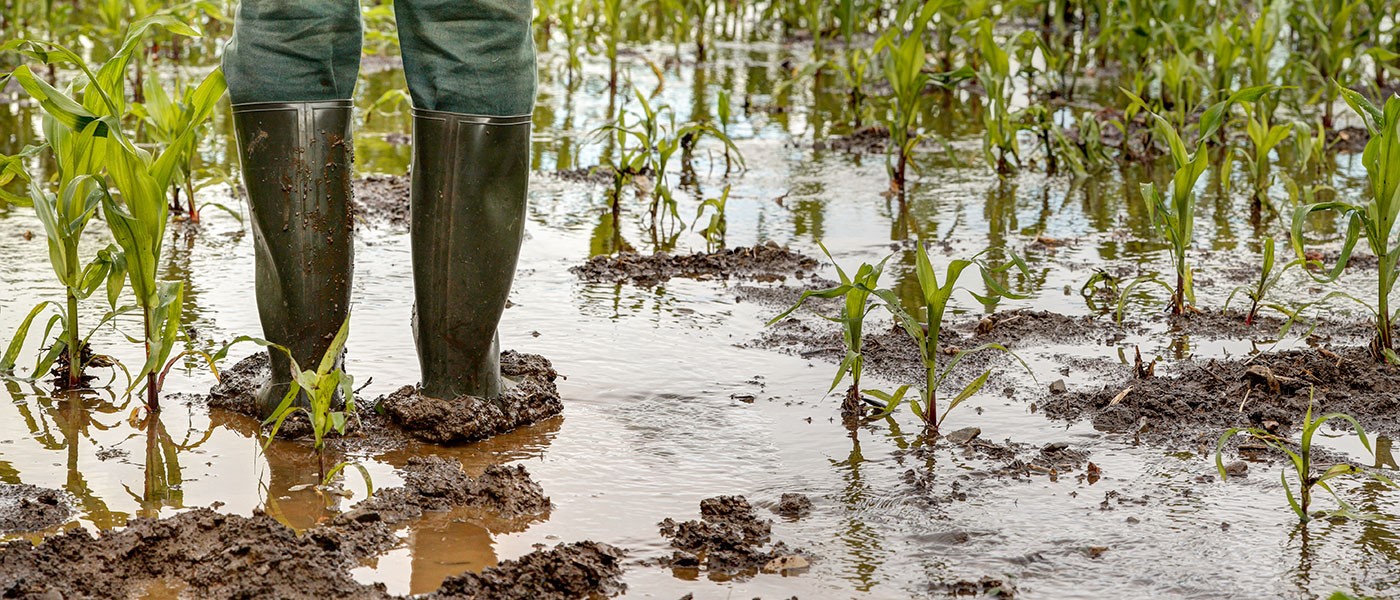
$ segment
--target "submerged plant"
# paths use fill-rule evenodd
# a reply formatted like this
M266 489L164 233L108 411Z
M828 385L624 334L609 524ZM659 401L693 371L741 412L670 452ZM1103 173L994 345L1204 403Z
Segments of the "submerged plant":
M1303 420L1300 439L1296 453L1288 440L1268 431L1258 428L1233 428L1226 431L1218 441L1215 458L1217 469L1223 481L1229 479L1223 460L1223 448L1230 439L1242 433L1289 457L1293 473L1298 482L1296 495L1288 479L1289 469L1280 470L1280 478L1289 505L1302 522L1307 523L1314 515L1310 509L1315 488L1321 488L1333 496L1341 508L1324 515L1340 517L1364 517L1333 490L1327 481L1346 475L1365 475L1395 488L1395 483L1383 475L1349 464L1335 464L1316 475L1312 456L1313 438L1324 423L1335 419L1344 421L1351 426L1361 444L1370 453L1372 449L1364 430L1356 419L1344 413L1327 413L1313 420L1313 393L1310 388L1308 406Z
M946 268L941 282L929 259L922 239L917 246L915 270L921 294L922 322L903 308L898 296L890 289L879 289L875 293L919 348L925 376L917 398L907 398L912 411L922 419L928 432L935 434L950 412L982 387L991 373L988 369L957 393L947 404L942 413L938 413L938 391L955 366L967 355L984 350L998 350L1016 356L1000 344L990 343L969 349L956 349L940 370L938 358L943 351L939 346L944 317L960 277L970 268L976 268L989 292L985 295L970 292L982 304L992 304L999 298L1025 298L1010 291L995 278L1015 266L1023 274L1027 272L1025 264L1015 255L1009 263L994 267L978 258L952 260ZM887 403L881 417L890 414L905 400L911 385L902 385L893 393L871 390L867 392Z
M1309 204L1295 209L1292 225L1293 246L1298 259L1305 259L1303 228L1312 213L1335 213L1347 220L1348 224L1339 259L1329 272L1313 276L1315 280L1325 283L1333 281L1340 276L1363 233L1370 251L1379 259L1377 267L1377 297L1375 307L1367 305L1376 317L1376 336L1371 345L1372 356L1400 364L1393 341L1393 323L1396 317L1390 308L1390 296L1396 282L1400 258L1400 244L1391 246L1400 212L1400 96L1391 96L1380 110L1358 93L1342 87L1341 92L1346 101L1362 118L1371 136L1364 149L1362 159L1371 187L1369 199L1358 203L1336 200Z
M860 416L864 410L860 384L864 364L863 345L863 322L874 304L870 300L870 296L876 292L878 281L888 257L873 266L867 263L860 264L853 278L836 263L824 245L819 244L823 252L835 265L840 281L840 285L818 290L805 290L794 305L769 321L769 327L786 317L799 308L810 298L842 298L842 307L837 317L823 317L836 323L841 327L846 353L828 390L835 390L849 372L852 382L845 396L842 406L842 416Z

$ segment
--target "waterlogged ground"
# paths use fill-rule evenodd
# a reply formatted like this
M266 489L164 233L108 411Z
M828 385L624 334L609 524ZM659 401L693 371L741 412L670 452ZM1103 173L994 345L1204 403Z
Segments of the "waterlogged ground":
M1278 462L1250 462L1247 476L1219 482L1211 455L1219 428L1160 422L1114 434L1059 417L1049 402L1125 385L1136 347L1165 375L1205 378L1210 364L1261 350L1314 352L1303 327L1275 345L1267 328L1247 330L1208 315L1182 333L1151 305L1133 303L1123 329L1102 315L1062 332L1053 326L1011 340L1032 374L1003 357L987 357L993 380L950 416L945 430L981 428L973 444L923 447L909 413L850 432L839 422L837 395L827 395L838 338L809 312L797 317L815 333L781 342L764 327L804 280L765 282L676 278L653 286L582 282L568 269L623 243L646 253L654 249L642 201L627 197L620 229L610 223L603 186L553 172L592 166L603 148L589 134L609 113L605 65L589 63L573 90L561 80L562 57L547 52L536 126L530 221L510 308L501 327L502 346L547 356L561 374L564 416L478 444L447 448L416 444L348 457L365 466L376 488L395 486L409 458L430 454L459 459L473 475L494 463L524 464L554 503L546 518L505 524L472 512L431 513L400 528L401 545L353 571L361 582L383 582L393 594L432 592L444 578L559 543L591 539L629 550L623 580L634 597L903 598L1010 589L1023 598L1180 597L1313 597L1341 590L1387 597L1400 585L1400 551L1392 520L1319 522L1300 529L1277 484ZM893 255L883 282L913 294L911 229L935 240L934 263L1001 245L1027 257L1032 276L1010 282L1030 299L1002 302L997 311L1033 308L1070 316L1093 316L1078 291L1095 268L1167 272L1170 259L1152 236L1135 191L1138 171L1106 171L1081 182L1025 176L1001 185L980 162L980 142L964 123L981 122L957 97L941 134L954 133L952 158L939 146L922 155L906 218L887 196L883 156L813 148L813 138L846 133L839 90L811 96L773 89L789 76L783 61L807 50L748 45L718 48L716 61L702 70L666 62L669 45L643 54L665 68L664 86L638 56L625 57L635 84L688 120L726 87L749 108L731 128L749 168L724 180L720 149L702 145L694 164L704 198L730 184L727 242L730 247L773 242L820 258L819 240L843 266ZM160 421L128 422L137 403L109 390L54 397L46 384L7 382L0 420L0 481L62 490L75 511L64 524L43 530L118 528L135 516L168 516L199 506L247 516L260 509L300 530L322 522L366 496L364 482L353 470L344 479L354 497L325 499L311 488L318 465L305 447L279 441L263 454L251 419L205 408L196 397L214 382L209 371L192 360L171 374ZM355 304L348 363L367 401L418 379L412 339L408 234L383 215L368 214L356 237ZM252 235L234 219L211 209L202 226L171 225L163 275L186 280L186 324L196 347L211 349L234 336L259 332L252 296ZM811 557L807 571L726 578L660 564L673 551L656 524L698 518L701 498L741 493L773 522L773 536ZM1243 198L1223 199L1203 187L1196 241L1198 305L1213 312L1250 273L1260 247ZM40 226L28 209L0 208L0 330L9 334L35 302L61 297L48 266ZM362 174L400 174L405 170L404 116L378 116L362 130L357 153ZM1361 314L1341 305L1327 308L1312 343L1364 344ZM1400 492L1369 483L1339 482L1336 489L1363 510L1400 515ZM33 140L33 106L6 101L6 152ZM139 365L138 349L108 327L93 336L98 350ZM873 358L865 386L891 389L901 380L899 360ZM953 329L966 337L988 309L960 294ZM805 493L814 509L795 521L772 513L783 493ZM359 94L371 100L403 78L392 66L367 75ZM1359 189L1359 160L1343 155L1335 182L1350 197ZM202 159L214 164L231 159L223 115ZM1328 439L1331 456L1370 465L1374 460L1352 440ZM1284 285L1290 299L1320 298L1324 291L1294 271ZM705 249L704 240L687 231L673 242L678 253ZM1369 295L1364 267L1343 278L1348 290ZM682 195L681 214L689 219L696 207L693 187ZM877 310L868 329L883 334L890 320ZM207 192L245 213L242 203L213 187ZM1050 384L1062 378L1070 396L1051 396ZM1274 220L1262 230L1282 238L1284 227ZM1366 423L1395 434L1393 421ZM89 245L106 243L94 225ZM828 263L816 274L836 278Z

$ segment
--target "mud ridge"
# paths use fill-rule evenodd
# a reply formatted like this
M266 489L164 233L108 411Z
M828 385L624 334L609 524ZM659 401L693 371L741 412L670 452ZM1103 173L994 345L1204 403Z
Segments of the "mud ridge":
M663 564L675 569L704 569L712 579L736 576L750 576L759 572L799 572L808 566L808 559L801 550L794 551L781 541L769 546L772 522L758 517L753 508L743 496L718 496L702 500L700 504L701 519L680 522L668 517L659 524L661 535L669 540L675 549L672 556L662 560Z
M1090 390L1074 389L1041 400L1036 407L1052 418L1073 421L1090 420L1095 428L1105 432L1131 434L1152 441L1188 445L1194 443L1211 452L1218 436L1231 427L1256 427L1285 435L1300 426L1311 394L1315 401L1314 413L1343 412L1356 417L1370 434L1400 435L1400 371L1374 360L1366 348L1350 347L1335 349L1321 347L1260 354L1248 359L1175 362L1170 373L1139 379L1120 366L1121 378Z
M587 282L629 282L643 286L656 285L675 277L690 278L699 280L741 278L763 281L779 281L791 277L802 280L821 265L816 259L800 254L769 241L752 247L740 247L709 253L696 253L688 255L674 255L664 252L648 255L626 252L611 256L595 256L583 264L570 268L570 272Z
M382 585L359 584L349 572L363 560L399 544L394 528L426 511L470 506L516 514L547 511L550 503L523 467L490 467L480 478L467 477L458 463L438 457L414 457L404 469L404 487L386 489L330 522L300 534L260 511L249 517L223 514L204 507L163 519L135 518L124 529L101 532L97 538L80 529L47 538L37 547L24 540L0 545L0 595L7 597L133 597L156 585L172 587L192 596L220 598L272 597L293 598L390 598ZM491 598L502 597L569 598L619 592L620 551L606 545L587 542L536 552L481 573L450 578L434 597ZM563 568L571 565L586 565L590 568Z

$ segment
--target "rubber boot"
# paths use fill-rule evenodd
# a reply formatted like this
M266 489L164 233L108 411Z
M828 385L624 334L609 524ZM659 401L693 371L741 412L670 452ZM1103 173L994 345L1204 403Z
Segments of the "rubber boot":
M302 369L315 369L348 314L353 270L352 223L351 213L352 105L350 100L307 102L265 102L241 104L232 107L244 182L250 202L255 250L256 298L265 339L286 347ZM267 418L287 394L293 373L287 354L269 348L271 376L257 393L263 418Z
M414 109L411 221L413 270L415 285L414 333L422 374L421 392L428 397L450 400L466 395L497 399L502 392L497 327L506 305L523 237L529 172L531 116L479 116Z

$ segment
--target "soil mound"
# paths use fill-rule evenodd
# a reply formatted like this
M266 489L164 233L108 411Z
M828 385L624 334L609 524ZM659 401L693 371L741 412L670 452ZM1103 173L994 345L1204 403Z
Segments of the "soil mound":
M749 502L742 496L719 496L702 500L700 504L701 519L678 523L669 517L659 524L661 535L669 539L676 550L664 563L674 568L705 568L712 576L752 575L761 569L770 572L796 570L807 567L807 560L800 551L791 550L784 542L777 542L767 549L763 549L770 541L772 521L758 518Z
M436 399L422 395L416 386L405 386L376 402L392 421L410 434L425 441L441 444L464 443L480 440L553 417L561 413L563 407L554 382L559 376L548 360L540 356L507 351L501 354L501 373L515 384L498 399L488 399L470 396L449 400Z
M821 264L815 259L792 251L771 241L757 246L732 248L711 253L696 253L688 255L674 255L664 252L648 255L626 252L613 256L595 256L582 265L572 267L570 271L586 282L630 282L641 286L655 285L676 277L704 280L737 277L762 281L777 281L792 277L799 279L805 278Z

